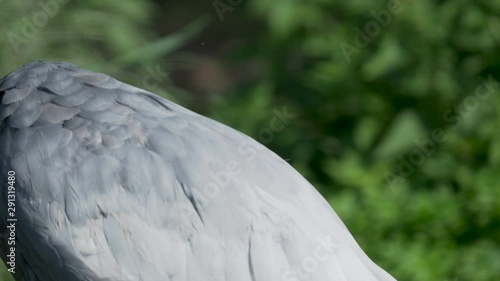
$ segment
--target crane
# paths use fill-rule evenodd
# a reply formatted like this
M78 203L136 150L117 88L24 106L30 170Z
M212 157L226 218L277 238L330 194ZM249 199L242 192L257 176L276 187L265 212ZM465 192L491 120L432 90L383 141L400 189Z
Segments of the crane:
M284 160L253 139L231 128L188 110L162 97L119 81L105 74L95 73L66 62L35 61L3 77L0 84L0 255L17 281L294 281L304 280L325 281L395 281L393 277L370 260L357 243L341 220L315 188Z

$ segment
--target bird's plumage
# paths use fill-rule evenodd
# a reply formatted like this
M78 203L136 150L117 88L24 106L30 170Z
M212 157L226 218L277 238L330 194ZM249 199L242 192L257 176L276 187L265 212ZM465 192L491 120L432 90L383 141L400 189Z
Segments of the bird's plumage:
M38 61L27 65L0 80L0 175L6 175L9 170L16 171L17 213L17 263L24 281L105 281L282 281L303 280L328 281L394 281L392 277L376 265L364 254L339 218L316 190L285 161L254 140L222 124L194 113L163 98L118 81L106 75L93 73L70 64ZM0 180L0 231L5 234L7 214L5 180ZM3 259L7 250L3 241L0 245Z

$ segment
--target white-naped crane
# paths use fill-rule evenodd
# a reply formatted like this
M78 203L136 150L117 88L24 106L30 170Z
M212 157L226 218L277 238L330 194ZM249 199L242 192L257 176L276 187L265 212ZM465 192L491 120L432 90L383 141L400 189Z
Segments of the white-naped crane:
M9 195L15 194L15 278L19 281L236 281L392 281L396 280L371 261L358 245L344 224L317 190L285 161L251 138L215 121L199 115L159 96L121 82L106 75L91 72L68 63L35 61L0 79L0 226L2 259L8 264L10 228ZM10 173L15 177L14 188L9 188L7 178Z

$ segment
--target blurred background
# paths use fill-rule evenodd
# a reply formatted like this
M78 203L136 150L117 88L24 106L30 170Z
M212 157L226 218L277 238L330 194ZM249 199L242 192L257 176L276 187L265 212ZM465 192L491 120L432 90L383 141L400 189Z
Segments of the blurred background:
M24 64L37 59L68 61L92 70L109 74L121 80L164 96L188 108L236 128L261 142L277 153L302 173L328 200L370 257L400 281L461 280L488 281L497 280L500 275L500 101L498 97L500 76L500 0L417 0L309 0L210 0L206 1L112 0L72 1L68 0L0 1L0 76L4 75ZM276 129L269 122L284 114L290 117L283 127ZM12 280L2 267L0 281Z

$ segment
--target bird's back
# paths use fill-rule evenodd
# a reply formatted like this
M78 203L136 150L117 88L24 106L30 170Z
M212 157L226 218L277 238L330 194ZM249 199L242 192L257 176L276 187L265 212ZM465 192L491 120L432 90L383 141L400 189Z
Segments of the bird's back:
M279 280L356 281L393 281L392 277L377 266L364 254L336 214L314 188L285 161L252 139L226 126L185 109L167 100L104 75L92 73L70 64L39 61L23 67L0 80L0 176L11 170L16 172L18 257L23 275L36 275L39 281L95 280L255 281ZM0 231L4 231L7 215L5 206L6 196L4 181L0 181Z

